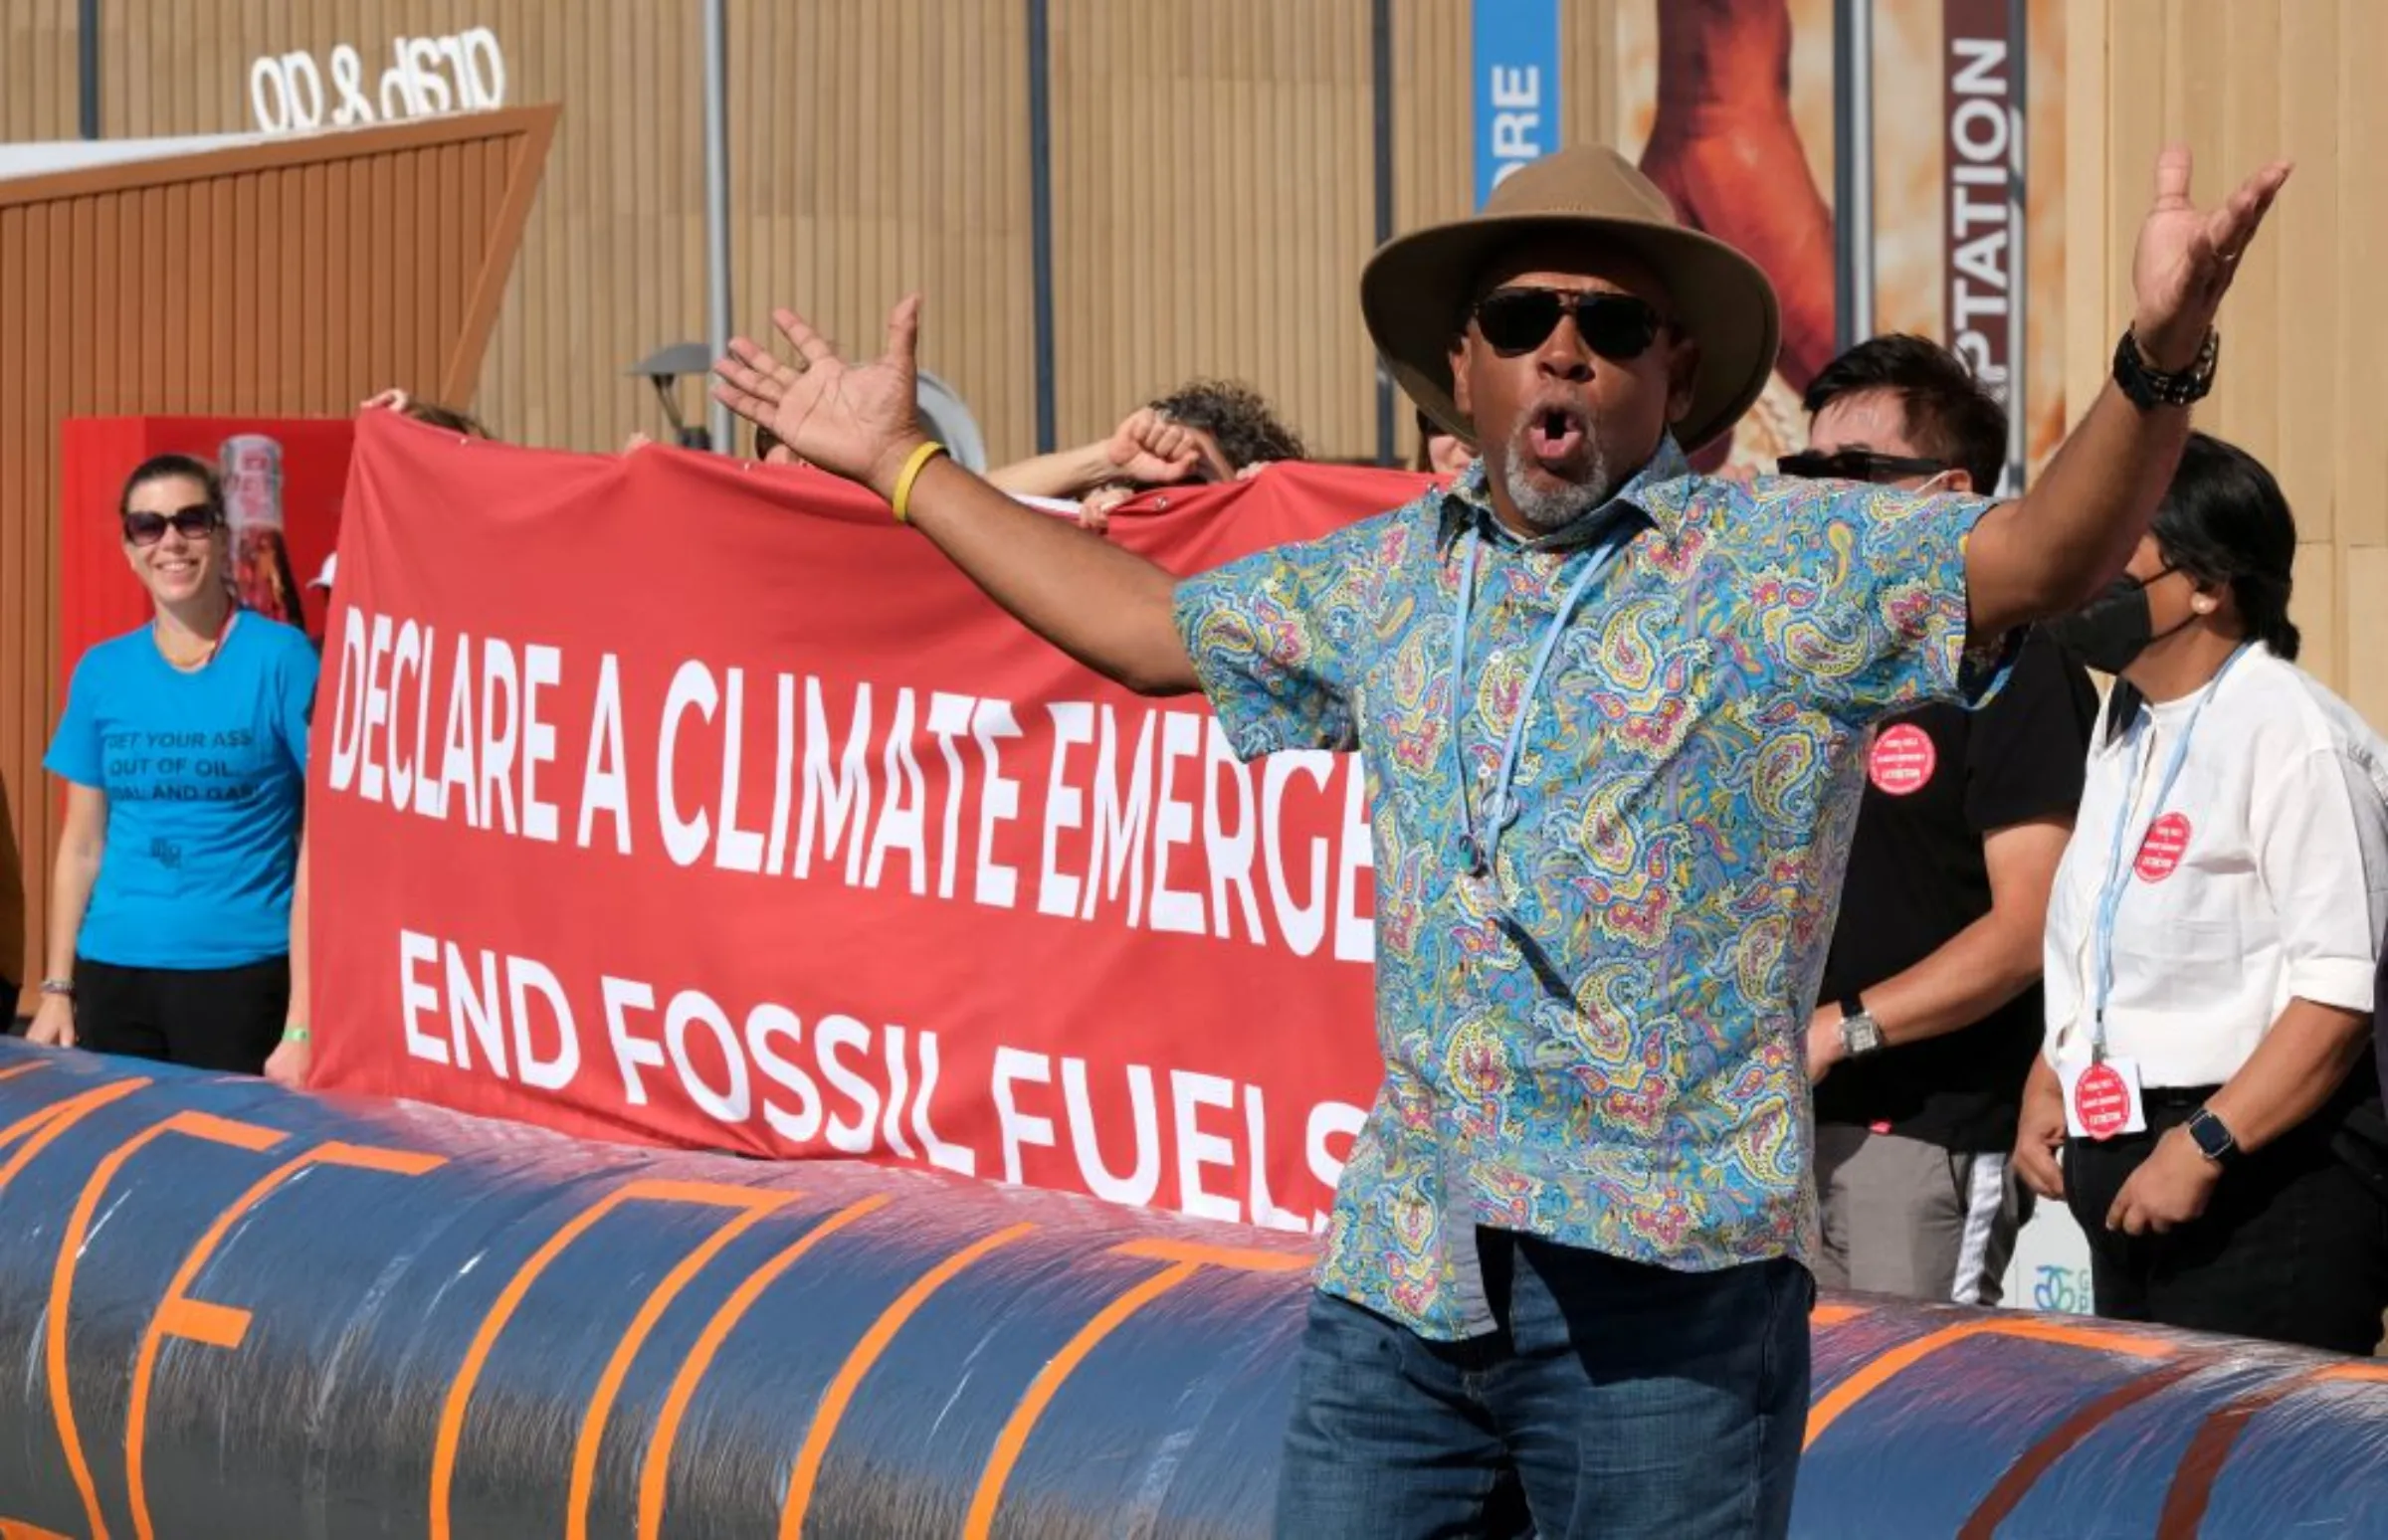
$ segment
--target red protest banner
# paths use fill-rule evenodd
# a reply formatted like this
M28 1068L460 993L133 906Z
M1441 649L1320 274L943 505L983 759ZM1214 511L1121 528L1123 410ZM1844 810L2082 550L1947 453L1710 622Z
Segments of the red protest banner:
M1293 1231L1316 1227L1378 1076L1370 1013L1373 879L1357 757L1294 753L1238 766L1200 697L1143 700L1087 673L999 612L872 497L822 475L653 449L622 458L550 454L471 441L372 412L358 428L309 772L316 1084L413 1098L598 1136L785 1155L860 1154ZM1396 505L1423 483L1397 474L1286 465L1244 484L1172 491L1162 507L1117 518L1111 537L1177 571L1195 571Z

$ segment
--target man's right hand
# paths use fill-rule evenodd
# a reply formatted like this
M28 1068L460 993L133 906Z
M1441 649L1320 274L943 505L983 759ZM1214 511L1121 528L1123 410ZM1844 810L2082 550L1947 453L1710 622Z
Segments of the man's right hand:
M26 1041L37 1046L73 1048L77 1043L72 1000L67 997L53 994L44 996L28 1029Z
M2061 1081L2043 1059L2037 1059L2025 1089L2013 1159L2017 1175L2024 1185L2042 1198L2060 1202L2065 1200L2064 1173L2057 1154L2068 1137Z
M748 421L771 432L801 460L865 485L890 499L905 462L923 441L917 418L915 356L920 300L916 293L900 301L889 315L886 350L876 362L850 366L798 313L784 308L774 311L774 322L802 359L801 367L783 364L766 349L742 337L729 341L729 356L716 361L713 396Z

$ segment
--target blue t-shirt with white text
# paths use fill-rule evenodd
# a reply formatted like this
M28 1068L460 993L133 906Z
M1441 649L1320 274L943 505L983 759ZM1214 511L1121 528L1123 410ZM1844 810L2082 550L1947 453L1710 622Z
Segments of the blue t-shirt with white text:
M117 966L197 970L244 966L287 954L317 656L303 633L253 613L242 613L208 666L187 674L166 663L148 626L92 647L75 670L66 708L44 762L52 774L106 795L107 818L103 856L78 940L78 955Z

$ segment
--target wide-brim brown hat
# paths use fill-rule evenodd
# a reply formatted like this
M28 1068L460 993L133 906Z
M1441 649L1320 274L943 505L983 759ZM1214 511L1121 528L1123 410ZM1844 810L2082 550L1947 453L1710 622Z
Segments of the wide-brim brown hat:
M1728 430L1760 394L1773 370L1779 343L1779 311L1773 289L1757 266L1731 246L1680 224L1668 197L1636 168L1607 146L1579 144L1526 164L1498 183L1487 205L1472 218L1395 237L1374 255L1361 276L1361 300L1366 324L1389 372L1429 417L1474 443L1474 426L1454 401L1450 346L1465 327L1472 287L1499 252L1529 238L1569 236L1630 254L1667 287L1671 316L1700 347L1690 409L1674 429L1680 445L1692 451Z

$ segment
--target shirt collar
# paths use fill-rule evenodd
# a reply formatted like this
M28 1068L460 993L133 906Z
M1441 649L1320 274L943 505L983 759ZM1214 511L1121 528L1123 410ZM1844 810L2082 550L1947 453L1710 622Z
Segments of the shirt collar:
M1497 539L1528 551L1567 551L1583 545L1608 527L1617 508L1627 504L1647 515L1663 537L1673 540L1683 520L1683 497L1657 489L1691 476L1689 461L1670 432L1664 435L1654 455L1607 502L1560 529L1528 539L1520 539L1502 525L1492 511L1484 462L1479 458L1442 496L1437 546L1446 549L1471 526L1485 529Z

